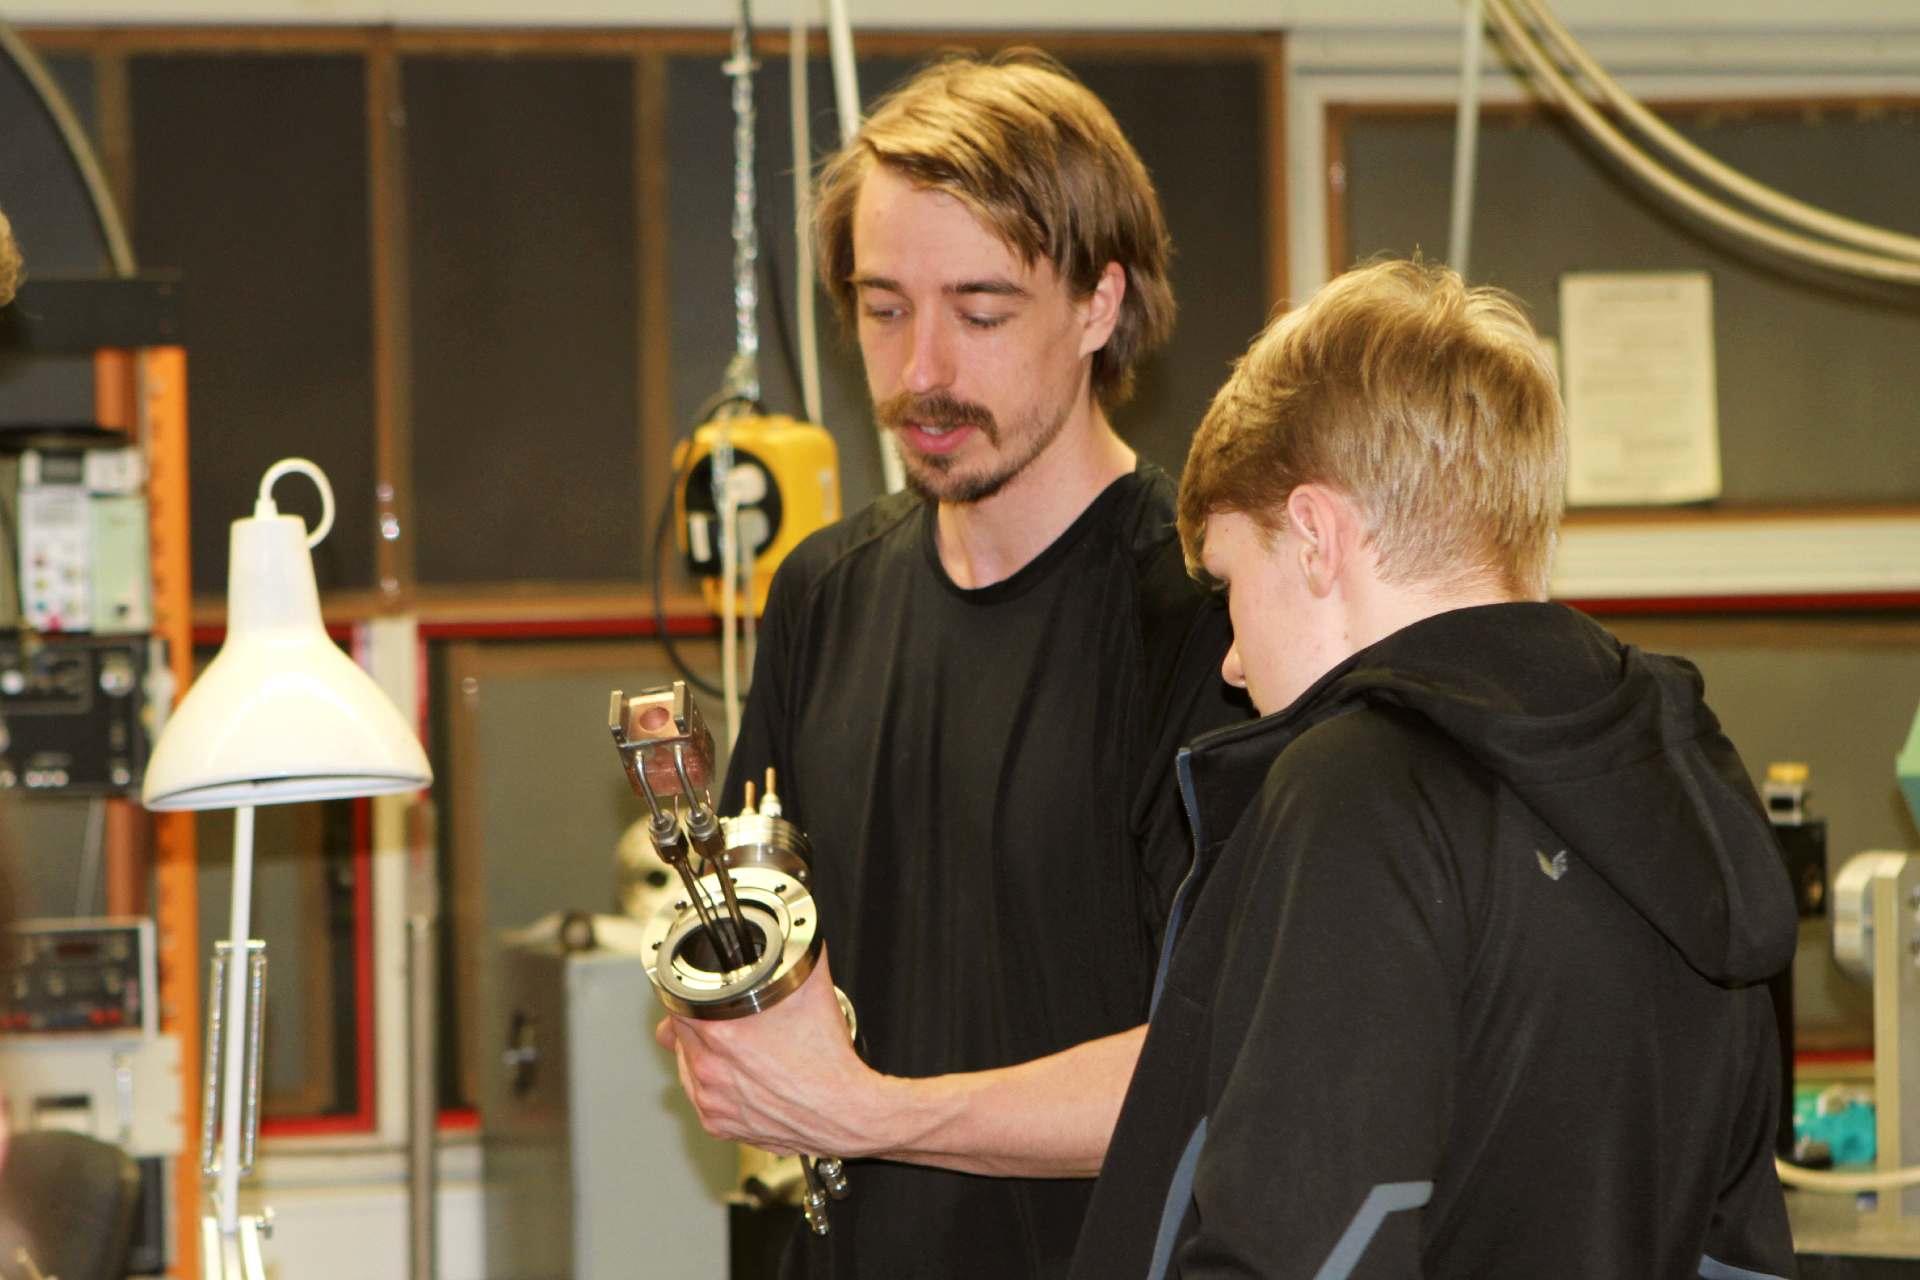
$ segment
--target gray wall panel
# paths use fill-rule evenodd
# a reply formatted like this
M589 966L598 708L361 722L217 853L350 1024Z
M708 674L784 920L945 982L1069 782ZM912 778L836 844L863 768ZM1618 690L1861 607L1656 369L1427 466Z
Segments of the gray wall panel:
M1706 270L1713 279L1725 503L1913 502L1920 499L1920 360L1920 290L1904 291L1822 277L1705 234L1603 160L1555 119L1493 115L1481 134L1471 270L1475 282L1497 284L1522 296L1543 332L1558 333L1558 278L1569 271ZM1912 234L1920 231L1920 107L1868 114L1845 111L1674 116L1681 133L1730 164L1808 201ZM1445 116L1354 115L1346 128L1348 246L1355 261L1383 251L1443 257L1447 247L1453 119Z

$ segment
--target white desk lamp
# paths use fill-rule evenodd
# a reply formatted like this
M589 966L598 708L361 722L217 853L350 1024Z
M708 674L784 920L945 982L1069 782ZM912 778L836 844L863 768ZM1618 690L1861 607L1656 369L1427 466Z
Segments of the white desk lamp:
M334 506L330 485L317 465L300 458L274 463L262 479L253 515L231 525L227 637L219 653L177 707L156 744L144 778L143 803L151 810L233 809L235 829L229 940L217 950L210 989L202 1148L203 1174L215 1181L213 1212L202 1217L202 1274L211 1277L262 1277L259 1243L265 1216L240 1218L238 1180L251 1167L258 1126L260 1030L263 1024L264 944L248 940L255 806L362 797L419 790L431 783L431 770L415 733L387 696L325 633L310 553L332 527ZM296 472L309 476L322 494L320 526L310 535L300 517L279 515L269 492L278 478ZM243 1053L232 1043L245 1027L250 1047ZM216 1114L220 1125L218 1158L213 1143Z

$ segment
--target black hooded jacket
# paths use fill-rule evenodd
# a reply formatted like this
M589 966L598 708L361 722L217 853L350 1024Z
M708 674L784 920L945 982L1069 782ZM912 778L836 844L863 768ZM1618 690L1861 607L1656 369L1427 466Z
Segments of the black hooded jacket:
M1690 664L1625 647L1581 615L1552 604L1505 604L1450 611L1405 628L1344 662L1283 712L1204 736L1180 760L1197 859L1169 926L1149 1033L1082 1234L1072 1275L1090 1280L1148 1276L1573 1278L1790 1277L1791 1239L1771 1156L1780 1084L1766 979L1789 964L1797 933L1790 887L1759 801Z

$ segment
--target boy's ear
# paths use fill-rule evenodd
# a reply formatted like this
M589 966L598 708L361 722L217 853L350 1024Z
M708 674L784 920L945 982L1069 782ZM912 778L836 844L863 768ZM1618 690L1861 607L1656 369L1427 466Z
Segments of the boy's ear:
M1298 567L1309 590L1316 596L1323 597L1330 593L1351 556L1357 552L1359 529L1350 504L1339 493L1322 484L1308 483L1294 487L1286 502L1286 517L1298 540Z

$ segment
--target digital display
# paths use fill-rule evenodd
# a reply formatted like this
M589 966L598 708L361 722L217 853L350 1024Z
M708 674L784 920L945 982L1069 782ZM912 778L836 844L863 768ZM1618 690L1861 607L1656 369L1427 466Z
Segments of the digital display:
M143 919L76 918L63 920L25 921L15 931L21 954L5 997L0 999L0 1032L67 1033L150 1031L151 922Z

